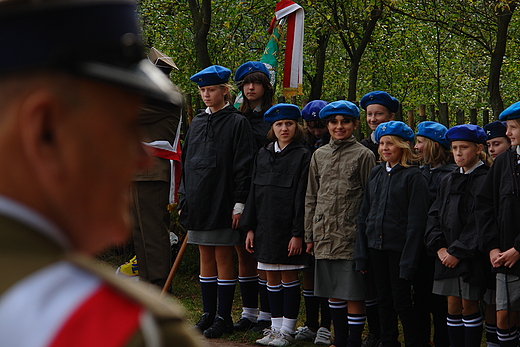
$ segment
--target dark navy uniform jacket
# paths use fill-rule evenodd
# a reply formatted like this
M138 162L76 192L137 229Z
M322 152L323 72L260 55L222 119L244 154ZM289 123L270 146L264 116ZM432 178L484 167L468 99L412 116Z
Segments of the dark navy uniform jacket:
M233 207L236 202L245 203L250 187L254 150L253 137L248 120L232 106L228 106L213 114L208 114L203 110L194 118L186 135L183 151L183 172L179 192L180 196L178 209L182 211L179 220L186 229L193 230L209 230L225 228L231 228Z
M484 181L477 195L476 220L479 231L479 235L480 247L487 256L491 250L497 248L501 251L505 251L513 247L520 253L520 166L517 162L518 158L516 147L511 147L506 151L497 156ZM492 270L504 273L508 272L520 276L520 262L518 262L511 268L500 267Z
M400 269L400 278L411 279L418 262L425 229L428 209L428 189L426 181L418 166L404 167L398 164L389 172L386 171L386 162L382 162L371 171L367 188L365 192L362 206L360 210L358 224L358 236L355 253L356 269L362 271L367 271L368 248L379 250L401 252Z
M281 152L275 153L274 148L274 141L260 150L257 156L253 176L251 190L240 223L241 229L245 231L253 230L255 234L254 243L254 255L257 260L264 263L279 264L305 264L305 254L288 257L288 245L291 237L301 237L303 247L304 225L304 211L308 174L308 170L311 154L301 143L292 142L284 148Z
M434 279L442 279L462 276L464 281L485 288L486 282L486 271L489 272L489 264L485 255L478 250L478 233L475 216L475 203L477 191L481 186L489 169L486 165L481 165L469 174L461 174L459 168L455 169L441 184L439 188L439 194L429 212L428 222L425 241L429 254L435 257L436 261ZM455 268L449 268L443 265L437 255L437 251L443 247L447 248L447 253L461 260Z

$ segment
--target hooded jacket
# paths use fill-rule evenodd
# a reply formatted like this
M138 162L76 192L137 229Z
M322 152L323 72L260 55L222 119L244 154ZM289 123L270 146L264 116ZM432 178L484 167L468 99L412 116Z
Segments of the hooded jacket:
M486 271L489 266L485 256L478 249L478 233L475 216L475 205L477 192L484 180L489 169L486 165L481 165L469 174L461 174L458 168L443 180L439 188L439 194L429 212L428 221L425 238L425 243L429 254L435 257L435 272L434 279L442 279L462 276L464 281L485 288L486 282ZM447 253L461 260L455 268L449 268L443 265L437 255L437 251L443 247L447 248Z
M490 251L497 248L501 251L505 251L513 247L520 252L520 219L518 215L520 210L520 166L518 163L518 156L515 145L496 157L477 195L476 216L476 220L479 231L480 249L488 256ZM497 268L493 268L493 271L504 273L509 273L520 276L520 262L516 262L512 268L507 268L503 266Z
M399 164L395 165L390 172L386 172L386 162L383 161L371 171L367 188L365 192L363 203L359 214L358 229L358 238L355 251L356 269L362 271L367 271L368 249L401 252L399 277L405 279L411 279L417 265L425 231L428 208L428 189L426 180L417 166L404 167Z
M253 136L248 120L232 106L227 106L215 113L209 114L203 110L194 118L186 135L183 150L183 172L179 191L180 195L178 209L182 211L178 221L187 229L192 230L209 230L225 228L231 228L233 207L236 202L245 203L249 191L254 152Z
M259 262L274 264L305 264L305 252L299 255L288 257L288 245L291 237L304 237L304 209L305 193L307 185L308 167L311 155L302 143L291 142L281 152L275 153L273 142L260 149L255 161L253 176L250 193L240 223L241 229L245 231L254 230L254 256Z
M327 259L334 260L341 259L354 260L354 246L357 236L357 218L370 171L376 164L372 151L360 144L352 137L345 140L330 140L329 144L318 148L313 154L310 165L305 207L305 243L314 243L314 255L316 259Z

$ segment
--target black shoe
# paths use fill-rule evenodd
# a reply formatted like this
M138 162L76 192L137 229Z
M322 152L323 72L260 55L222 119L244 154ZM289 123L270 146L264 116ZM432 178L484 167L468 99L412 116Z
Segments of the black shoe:
M246 332L253 328L256 324L256 323L246 318L242 317L237 323L235 323L233 327L234 331Z
M271 321L265 320L261 320L257 322L254 327L251 328L250 331L255 332L261 332L265 329L267 329L271 327Z
M195 328L199 330L201 334L207 329L212 326L212 325L214 321L214 315L210 314L209 312L205 312L194 326L194 328Z
M208 338L218 338L227 333L232 333L233 331L233 324L231 320L226 320L220 316L217 315L213 323L209 328L204 331L203 335Z
M380 343L380 341L374 334L370 333L368 333L366 337L364 339L362 343L362 347L379 347Z

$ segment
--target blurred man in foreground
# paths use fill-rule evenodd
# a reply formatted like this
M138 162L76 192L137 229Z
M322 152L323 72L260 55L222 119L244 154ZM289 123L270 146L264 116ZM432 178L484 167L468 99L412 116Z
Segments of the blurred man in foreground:
M193 346L196 342L186 328L175 305L140 287L120 282L89 258L109 245L127 241L130 182L135 171L149 165L149 159L140 142L138 119L139 105L150 97L169 103L180 103L180 95L174 91L164 75L143 58L133 2L128 0L0 0L0 159L0 261L4 270L0 279L0 326L1 346L159 346L168 345Z

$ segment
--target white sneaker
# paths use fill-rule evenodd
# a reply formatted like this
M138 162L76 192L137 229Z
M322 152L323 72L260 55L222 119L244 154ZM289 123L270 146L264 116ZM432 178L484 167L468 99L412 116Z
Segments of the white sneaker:
M301 341L309 341L313 342L316 337L317 333L313 331L309 328L309 327L306 326L302 327L298 327L297 330L296 334L295 339Z
M268 346L270 342L274 340L277 337L278 333L276 330L269 328L263 330L264 337L255 341L256 344L264 346Z
M316 337L314 340L314 344L319 345L331 345L331 333L328 329L324 327L320 327L316 333Z
M275 339L270 342L269 342L268 346L281 347L290 345L294 343L295 342L295 338L291 335L287 333L279 332L278 333Z

